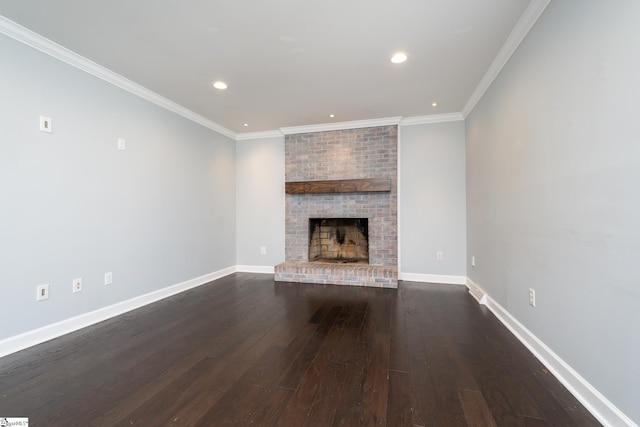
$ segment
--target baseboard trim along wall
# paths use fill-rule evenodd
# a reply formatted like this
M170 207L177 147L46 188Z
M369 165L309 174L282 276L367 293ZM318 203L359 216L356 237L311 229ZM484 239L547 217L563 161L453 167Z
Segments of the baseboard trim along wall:
M465 276L443 275L426 274L406 273L399 273L399 280L417 282L445 284L467 285L467 280Z
M493 313L518 340L522 342L543 365L605 426L619 426L638 427L638 426L523 325L499 304L495 301L477 284L470 279L463 276L432 275L405 273L400 273L400 280L430 283L453 284L462 284L467 286L471 295L481 304L487 306ZM114 317L221 278L237 272L274 274L274 267L264 266L247 266L240 265L230 267L161 289L106 307L49 325L0 341L0 357L5 356Z
M466 279L466 284L470 294L477 300L479 304L486 305L487 298L486 295L482 289L469 278Z
M467 286L471 295L480 303L488 307L491 311L519 341L523 343L531 352L604 426L619 426L638 427L638 426L555 353L499 304L495 301L478 285L467 277Z
M52 324L5 339L0 341L0 357L10 354L47 341L117 316L152 303L229 275L237 271L236 265L192 279L127 300Z
M274 274L275 272L275 267L273 266L255 266L243 265L238 265L236 268L237 273L238 272L255 273L270 274Z

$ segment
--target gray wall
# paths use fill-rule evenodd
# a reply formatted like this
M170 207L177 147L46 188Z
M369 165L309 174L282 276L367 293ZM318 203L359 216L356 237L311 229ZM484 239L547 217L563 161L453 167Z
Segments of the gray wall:
M237 264L243 266L261 266L272 267L284 261L285 215L284 172L284 136L281 137L236 141L236 153L237 231ZM264 246L267 250L266 255L261 255L259 249Z
M477 267L467 269L471 278L595 387L636 422L640 422L640 368L640 270L637 266L640 258L640 126L638 101L640 97L640 1L565 0L552 2L467 120L468 254L477 256ZM537 290L537 308L528 306L528 287Z
M405 126L400 127L400 151L399 160L400 186L399 218L401 254L401 272L414 274L460 276L466 276L466 228L465 171L465 125L463 121ZM439 251L443 251L443 260L437 260L435 254Z
M0 300L3 306L0 339L2 339L235 265L235 157L233 141L141 99L4 36L0 36L0 247ZM39 114L53 118L53 134L40 133L38 129ZM50 300L36 303L36 285L50 284ZM72 279L83 277L84 292L72 294ZM103 280L106 271L112 271L114 284L105 287ZM126 138L127 151L117 151L117 137Z

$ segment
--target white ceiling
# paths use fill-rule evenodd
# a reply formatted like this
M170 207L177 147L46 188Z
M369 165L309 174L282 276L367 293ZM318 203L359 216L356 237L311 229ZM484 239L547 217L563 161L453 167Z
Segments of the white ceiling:
M286 127L402 116L407 117L462 112L518 21L535 0L349 0L114 0L101 2L82 0L0 0L0 14L17 23L236 133L266 131ZM389 57L400 49L409 55L408 61L400 65L390 64ZM215 80L224 80L230 85L226 91L215 90L210 84Z

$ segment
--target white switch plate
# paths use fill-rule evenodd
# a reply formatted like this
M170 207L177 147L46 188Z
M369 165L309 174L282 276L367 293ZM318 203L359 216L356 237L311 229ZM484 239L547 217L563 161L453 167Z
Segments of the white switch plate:
M82 278L76 278L78 279L74 279L72 283L72 292L74 293L81 292L82 290Z
M536 290L529 288L529 305L532 305L530 306L535 307L536 303L535 296L535 291Z
M474 267L475 267L476 262L475 257L476 256L472 256L471 259L471 266Z
M52 119L48 117L42 116L40 116L39 119L40 127L40 131L48 133L52 133Z
M49 285L47 284L43 284L38 286L37 287L37 296L36 300L39 301L45 300L49 298Z
M118 138L117 140L117 144L118 150L122 150L122 151L126 150L126 140L123 138Z
M107 285L111 285L113 281L112 276L112 272L106 272L104 275L104 284Z
M267 251L267 250L266 246L262 246L261 248L260 246L260 254L262 255L266 255Z
M436 259L439 260L443 260L443 253L442 251L438 251L436 255Z

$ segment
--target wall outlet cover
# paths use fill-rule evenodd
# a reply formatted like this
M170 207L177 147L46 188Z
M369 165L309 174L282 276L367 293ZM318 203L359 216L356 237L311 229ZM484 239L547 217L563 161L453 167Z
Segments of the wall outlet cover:
M82 290L82 279L80 278L76 278L78 279L74 279L72 283L72 292L74 293L81 292Z

